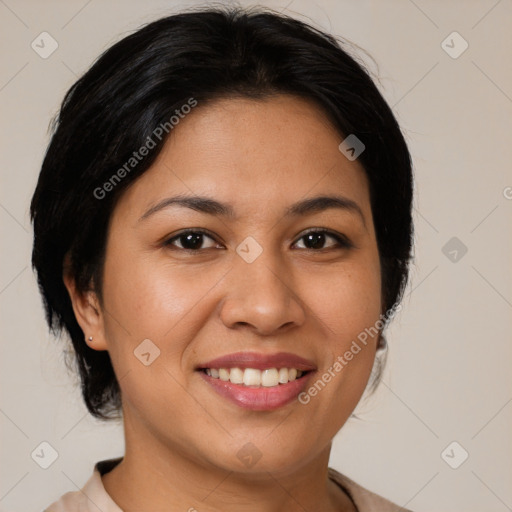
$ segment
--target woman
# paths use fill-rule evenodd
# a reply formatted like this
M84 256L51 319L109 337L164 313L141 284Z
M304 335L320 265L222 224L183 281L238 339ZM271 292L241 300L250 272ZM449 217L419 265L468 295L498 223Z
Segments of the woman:
M404 510L328 467L332 439L352 413L367 387L376 387L386 343L382 332L398 306L407 280L412 240L412 173L409 153L393 114L364 69L350 57L332 37L294 19L265 10L203 9L158 19L112 46L66 94L42 168L30 209L35 231L33 259L51 328L68 332L73 344L85 402L91 414L104 420L123 417L126 448L124 457L99 462L81 492L69 492L47 508L47 512L193 510L389 511Z

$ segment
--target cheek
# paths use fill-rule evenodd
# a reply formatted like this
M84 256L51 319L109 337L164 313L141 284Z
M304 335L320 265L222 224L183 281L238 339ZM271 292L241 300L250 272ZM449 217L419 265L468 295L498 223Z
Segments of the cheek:
M116 320L135 336L150 336L161 337L190 310L204 286L204 281L197 279L197 273L184 272L167 264L158 264L146 254L139 254L135 251L126 251L127 257L116 256L115 245L112 249L113 256L105 262L104 298L106 307L116 316Z
M139 363L133 356L133 351L146 339L150 339L160 350L159 362L165 362L166 366L176 369L183 364L185 352L206 322L211 312L211 292L221 280L226 270L218 266L178 265L165 258L164 254L157 258L112 242L105 262L104 281L105 327L110 352L119 374L131 369L140 370Z
M310 286L308 303L324 327L323 348L323 366L307 391L309 396L304 398L314 410L319 421L328 421L335 429L344 423L360 399L368 381L374 361L377 338L376 325L381 315L381 289L380 268L376 252L374 257L369 257L363 261L354 259L354 264L346 265L331 273L329 277L321 280L322 286Z
M168 409L173 397L179 396L183 405L178 423L189 421L190 411L194 411L194 403L183 390L184 382L180 367L187 347L196 334L200 324L199 316L204 315L204 306L200 300L211 286L208 279L197 279L197 272L183 272L165 263L157 264L147 256L130 250L121 251L119 246L112 244L110 252L105 262L104 283L104 308L105 328L110 356L122 391L124 402L149 422L156 421L163 415L171 425L170 415L174 417ZM149 357L144 360L144 353L149 353Z
M354 259L352 263L340 265L339 268L330 268L329 271L313 280L313 284L309 286L308 301L310 306L327 327L327 331L337 353L343 349L349 339L354 339L367 328L375 324L381 313L381 284L380 267L377 258Z

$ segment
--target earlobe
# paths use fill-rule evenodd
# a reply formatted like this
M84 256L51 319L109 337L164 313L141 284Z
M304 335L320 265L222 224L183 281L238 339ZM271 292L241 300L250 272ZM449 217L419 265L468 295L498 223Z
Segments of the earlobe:
M101 351L107 350L107 346L105 337L104 320L103 314L96 293L93 291L81 292L77 290L75 281L68 272L64 272L63 277L64 283L68 292L76 319L84 334L84 340L90 348Z

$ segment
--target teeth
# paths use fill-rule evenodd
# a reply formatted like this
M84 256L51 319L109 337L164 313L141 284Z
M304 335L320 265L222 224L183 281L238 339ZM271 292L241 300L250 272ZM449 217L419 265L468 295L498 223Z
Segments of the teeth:
M303 375L303 371L292 368L271 368L262 370L251 368L243 369L237 367L233 368L218 368L220 369L209 368L205 369L205 373L213 378L218 378L225 382L229 381L234 384L242 384L246 386L259 387L273 387L293 381L299 378Z
M262 372L261 377L261 385L265 387L270 387L277 386L279 383L279 374L277 369L273 368L271 369L267 369Z
M258 369L246 368L243 373L243 384L246 386L261 386L261 371ZM233 370L239 370L238 369Z
M241 369L237 368L232 368L230 372L229 378L230 382L234 383L235 384L242 384L244 381L244 373Z

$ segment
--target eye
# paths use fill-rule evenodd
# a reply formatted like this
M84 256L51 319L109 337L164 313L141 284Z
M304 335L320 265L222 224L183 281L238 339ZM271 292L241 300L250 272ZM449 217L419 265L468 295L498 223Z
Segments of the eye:
M215 248L214 247L219 244L205 231L201 229L185 230L169 239L164 242L165 246L184 250L197 252L203 249ZM205 238L210 239L214 244L204 248L203 243ZM178 245L176 246L175 241Z
M173 249L179 249L191 252L199 252L202 250L214 248L219 246L215 239L209 233L202 229L198 228L186 230L166 240L164 245ZM312 229L300 237L299 240L304 240L304 247L298 247L301 249L317 251L341 248L350 248L355 247L346 236L323 229ZM334 240L334 245L323 247L328 239ZM209 246L204 245L205 238L211 241Z
M346 236L325 230L313 229L301 236L299 240L305 240L303 249L310 250L335 249L338 248L350 248L354 247L353 245ZM329 247L322 247L329 238L335 241L337 245Z

